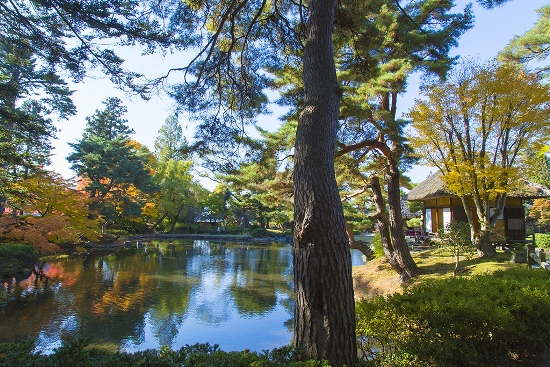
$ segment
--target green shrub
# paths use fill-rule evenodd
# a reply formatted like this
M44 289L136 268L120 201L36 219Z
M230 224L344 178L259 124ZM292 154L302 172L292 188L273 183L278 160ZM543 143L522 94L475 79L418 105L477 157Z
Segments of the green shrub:
M421 227L421 219L419 218L412 218L406 221L406 223L407 227L412 228L417 228Z
M550 248L550 234L536 233L535 236L535 241L536 247L541 248L547 249Z
M128 366L169 367L183 366L188 367L248 367L252 366L271 367L283 366L296 367L329 367L328 363L324 361L317 361L297 362L297 352L288 346L259 354L254 352L226 352L219 350L217 345L202 344L188 345L176 351L164 346L157 350L147 350L134 353L127 353L111 352L104 350L89 348L86 341L80 340L71 340L66 342L51 355L32 354L33 342L7 343L0 344L0 367L7 366L38 366L42 367L65 366L94 367L111 366L124 367Z
M32 269L38 262L39 258L35 251L34 247L29 245L9 244L2 244L0 247L0 277L12 277L26 270Z
M530 356L550 351L550 331L547 326L550 322L550 284L546 270L515 269L472 278L446 279L429 281L387 298L380 297L357 303L357 333L363 357L380 363L385 366L429 365L438 366L465 366L506 365L511 355ZM393 359L403 364L382 364L382 361ZM416 362L407 364L411 359Z
M255 238L270 237L271 235L271 233L267 230L264 228L256 228L250 232L250 235Z

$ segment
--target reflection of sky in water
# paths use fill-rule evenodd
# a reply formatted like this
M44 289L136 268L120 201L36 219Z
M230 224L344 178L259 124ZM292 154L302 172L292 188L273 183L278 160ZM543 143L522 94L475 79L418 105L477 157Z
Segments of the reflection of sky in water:
M258 317L244 317L237 312L235 308L228 307L224 322L210 323L201 320L201 310L194 310L192 305L188 310L188 316L178 327L177 334L170 347L177 349L187 344L203 343L218 344L221 350L228 351L241 351L247 348L253 351L262 352L265 348L269 350L290 344L293 335L286 327L282 327L289 319L289 310L283 306L281 301L269 314ZM152 348L156 349L161 346L155 335L156 325L147 313L145 320L144 339L140 341L129 339L123 341L121 349L129 353ZM286 295L279 294L277 298L281 300L285 299Z
M78 328L78 318L74 315L64 315L59 317L45 329L40 331L40 333L36 340L36 349L46 354L51 353L57 348L61 347L62 343L61 340L65 337L76 332Z
M365 262L364 255L358 250L353 249L352 251L351 249L351 256L352 266L356 266L363 265Z
M48 353L61 345L61 340L70 335L91 338L92 344L130 352L167 345L177 349L187 344L204 343L219 344L221 349L227 351L248 349L259 352L290 344L292 337L293 297L292 284L292 252L290 246L266 246L251 244L210 244L206 240L193 243L155 243L146 251L134 251L93 259L84 264L81 258L52 261L52 274L58 274L47 283L28 282L13 293L14 300L1 310L0 341L31 337L36 339L37 351ZM352 251L352 265L359 265L363 263L360 251Z

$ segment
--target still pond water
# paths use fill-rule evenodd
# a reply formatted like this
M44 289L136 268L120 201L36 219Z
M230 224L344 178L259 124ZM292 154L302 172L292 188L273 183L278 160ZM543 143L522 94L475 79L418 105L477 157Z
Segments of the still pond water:
M0 342L33 337L36 341L37 351L48 353L61 345L61 340L68 336L88 337L94 346L129 352L166 346L177 349L187 344L204 343L219 344L221 349L227 351L248 349L259 352L289 344L292 340L293 320L293 280L291 245L265 245L245 243L217 243L205 241L155 241L145 243L141 249L125 249L107 256L82 259L50 259L44 266L48 281L36 281L34 276L10 289L10 300L0 308ZM361 253L352 250L352 265L362 265Z

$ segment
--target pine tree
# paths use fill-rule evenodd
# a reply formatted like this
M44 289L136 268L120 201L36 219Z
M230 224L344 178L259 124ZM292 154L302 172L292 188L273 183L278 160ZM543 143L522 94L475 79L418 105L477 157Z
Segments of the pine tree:
M81 177L87 180L86 190L90 198L95 200L91 207L98 209L107 221L115 221L124 216L139 216L144 203L139 200L139 196L130 195L131 190L135 189L147 193L153 189L150 164L151 154L146 148L130 140L128 135L132 130L126 125L126 121L122 117L125 109L120 100L111 98L105 102L105 109L96 113L87 119L87 126L81 140L76 143L68 143L74 150L66 159L72 163L71 168Z
M25 177L29 176L35 167L48 165L51 148L51 139L55 138L56 129L52 120L54 114L63 119L75 114L75 108L70 98L72 93L61 78L53 71L47 67L38 65L34 52L26 41L21 41L8 44L3 44L0 36L0 162L3 168L8 170L12 175Z
M518 62L526 64L533 60L542 62L547 59L550 54L550 6L546 5L537 10L539 18L535 25L522 35L514 37L500 54L498 58L502 61ZM539 73L547 74L550 67L546 65L536 69Z

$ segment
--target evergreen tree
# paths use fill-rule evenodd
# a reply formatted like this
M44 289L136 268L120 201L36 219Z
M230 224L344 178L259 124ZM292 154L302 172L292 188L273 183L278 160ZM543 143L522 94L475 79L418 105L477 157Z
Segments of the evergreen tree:
M122 114L125 109L117 99L107 99L105 110L96 112L93 116L87 118L87 127L81 140L76 143L68 143L74 150L66 159L72 163L71 168L81 177L87 180L86 190L91 198L95 200L91 207L97 208L107 221L115 221L124 216L139 216L144 203L139 199L139 195L132 195L131 191L136 190L148 193L154 188L151 182L151 153L144 147L129 140L128 133L132 131L126 124L126 120L122 119Z
M55 114L63 119L75 114L75 108L70 98L72 92L67 87L64 81L54 72L47 67L38 65L34 52L25 40L8 44L3 43L0 36L0 161L4 169L8 169L12 175L27 177L35 167L49 164L49 157L52 146L50 140L55 138L56 129L51 116Z
M514 37L500 54L498 58L502 61L509 61L523 63L528 63L533 60L543 62L550 54L550 5L546 5L537 10L539 18L535 25L522 35ZM546 75L550 67L546 65L535 70Z
M473 17L469 6L461 13L450 13L453 4L449 1L437 2L426 1L410 2L403 4L381 0L365 2L348 2L341 5L337 13L335 35L335 46L337 50L338 77L344 87L340 113L341 122L338 134L336 169L338 184L343 198L376 193L383 190L366 190L375 181L387 188L387 193L382 200L388 199L389 205L380 205L385 213L375 214L377 221L385 220L384 228L388 228L387 236L383 236L383 242L389 262L404 279L415 275L416 267L409 252L402 226L400 203L400 186L408 181L399 174L411 164L410 150L404 136L404 126L408 123L396 117L398 95L404 92L409 75L417 71L443 77L455 60L447 55L451 48L456 45L461 34L471 27ZM280 103L289 104L293 107L286 119L297 119L303 96L303 84L297 72L289 64L271 71L278 76L273 85L285 91ZM381 180L371 181L371 176L380 174ZM301 50L294 50L298 56Z

